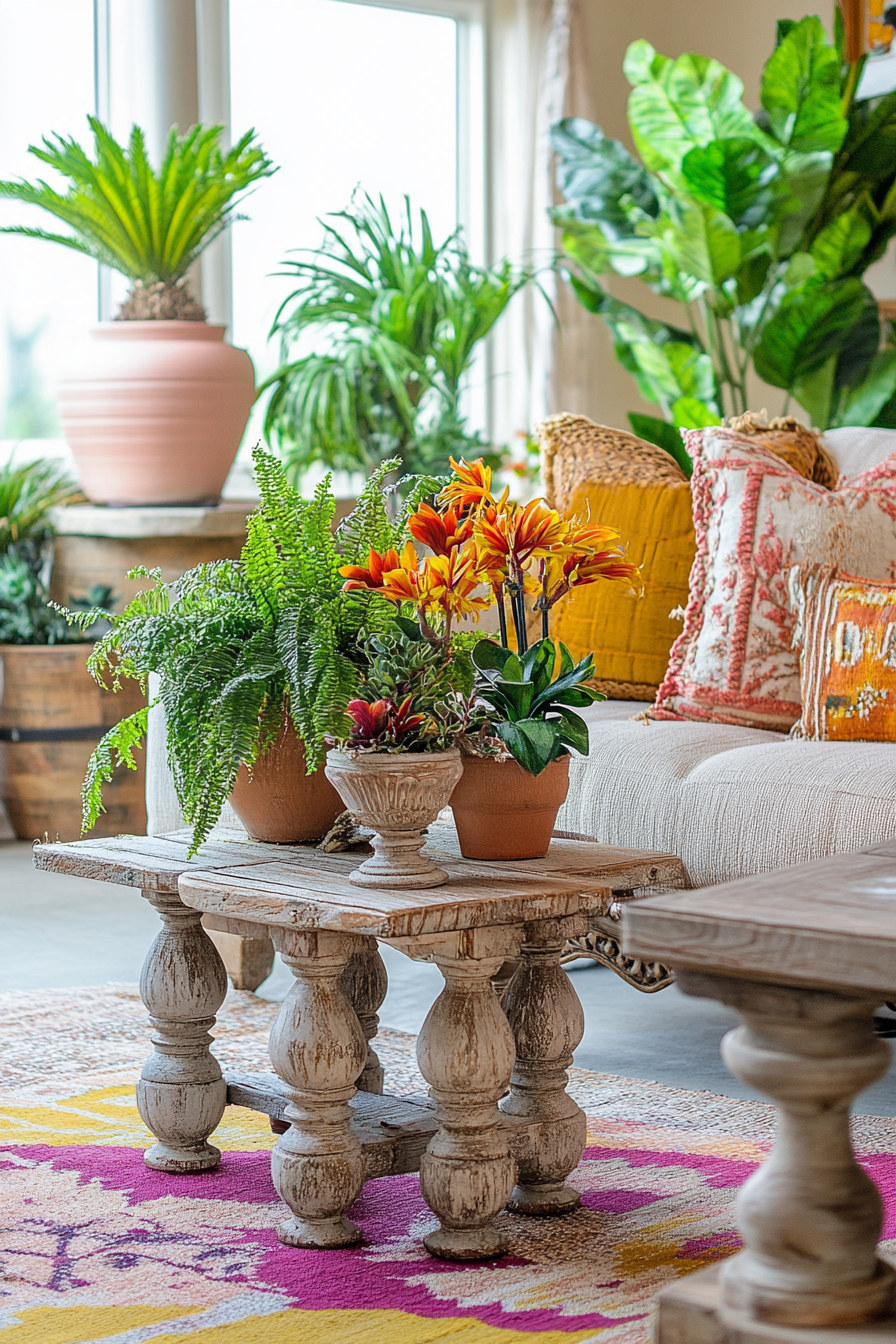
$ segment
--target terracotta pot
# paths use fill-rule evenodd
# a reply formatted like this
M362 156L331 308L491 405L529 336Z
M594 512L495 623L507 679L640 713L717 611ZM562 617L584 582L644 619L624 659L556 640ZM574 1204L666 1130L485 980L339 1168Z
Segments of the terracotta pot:
M82 488L93 502L117 505L216 504L236 454L254 396L254 371L248 354L223 342L225 327L187 321L112 321L93 328L82 358L59 380L58 401L63 430L73 452Z
M344 809L339 794L327 779L323 767L307 776L304 749L290 720L270 749L258 759L250 772L245 765L241 766L229 801L252 840L275 843L300 843L321 838L332 826L336 818Z
M118 694L100 688L86 669L91 644L62 645L0 645L0 796L19 839L78 840L81 830L81 787L91 753L108 728L146 703L137 683L125 678ZM145 789L145 752L136 752L137 770L117 769L103 791L105 809L90 835L104 838L122 833L143 834L146 828Z
M350 874L350 880L357 885L378 888L422 888L440 885L448 880L448 874L420 852L426 838L421 834L447 804L463 769L458 749L445 751L398 754L331 751L327 753L326 774L338 790L346 806L360 821L376 832L372 840L375 855Z
M514 760L464 757L463 774L450 799L462 854L468 859L512 861L543 857L547 855L558 812L567 795L569 787L569 754L554 761L538 776L533 776Z

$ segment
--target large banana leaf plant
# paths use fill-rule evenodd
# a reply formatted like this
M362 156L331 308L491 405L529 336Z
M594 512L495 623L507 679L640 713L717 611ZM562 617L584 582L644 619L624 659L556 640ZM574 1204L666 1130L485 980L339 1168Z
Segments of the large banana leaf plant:
M634 375L641 395L661 408L662 416L630 415L635 431L682 457L678 428L703 426L748 409L748 370L788 393L820 428L846 424L896 423L896 346L862 277L896 232L896 93L863 102L856 97L863 62L847 62L838 11L833 44L816 16L778 22L777 44L762 73L760 111L754 116L743 103L741 81L717 61L701 55L663 56L643 39L629 46L623 68L632 87L627 115L639 159L589 121L568 118L552 128L565 204L555 212L576 296L610 326L618 360ZM680 326L655 320L609 295L602 278L609 272L642 279L656 293L683 305Z
M532 271L503 261L491 269L474 266L459 231L436 245L425 210L416 221L407 197L404 215L395 225L383 201L360 195L349 208L323 221L324 243L320 250L284 262L284 272L298 283L279 309L271 334L280 340L282 364L260 390L272 389L264 429L295 472L318 460L330 467L371 472L382 460L398 456L409 473L446 469L449 456L479 457L486 446L466 428L460 404L461 390L477 348L519 290L532 279Z

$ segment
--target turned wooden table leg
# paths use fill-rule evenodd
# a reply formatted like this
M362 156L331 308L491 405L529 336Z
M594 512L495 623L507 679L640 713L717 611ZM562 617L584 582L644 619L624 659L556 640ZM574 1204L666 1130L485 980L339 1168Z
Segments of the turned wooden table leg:
M876 1187L855 1160L849 1134L849 1106L855 1097L887 1070L890 1048L873 1034L872 1019L875 1001L809 989L787 988L688 972L677 976L683 992L718 999L736 1008L745 1024L725 1036L722 1055L733 1074L774 1099L779 1111L775 1147L770 1157L743 1187L737 1203L738 1221L746 1248L722 1267L724 1304L759 1320L795 1326L849 1326L875 1321L892 1310L896 1273L875 1254L882 1223L882 1204Z
M369 1043L377 1034L379 1020L378 1011L385 997L388 985L386 969L374 938L357 939L359 945L350 958L342 975L342 985L355 1011L368 1044L364 1068L354 1083L358 1091L382 1095L384 1083L384 1072L378 1056Z
M509 1139L497 1105L509 1082L515 1054L512 1035L490 981L504 959L475 960L447 958L434 954L446 984L420 1031L417 1050L419 1067L436 1102L440 1128L423 1155L420 1164L421 1191L442 1225L423 1240L432 1255L458 1261L493 1259L505 1252L505 1240L491 1224L507 1201L516 1179L516 1165L509 1151Z
M360 1229L343 1215L360 1193L366 1174L360 1141L351 1126L350 1102L367 1057L366 1039L344 987L343 974L352 954L358 949L358 939L335 933L296 933L276 928L273 932L275 946L297 980L282 1005L270 1037L270 1057L273 1068L288 1087L290 1099L284 1114L291 1127L278 1139L272 1153L272 1176L275 1187L293 1215L281 1225L277 1234L285 1244L310 1248L328 1248L355 1245L361 1240Z
M140 979L140 995L150 1014L154 1054L144 1066L137 1088L137 1103L142 1119L158 1140L144 1155L147 1166L172 1173L200 1172L217 1166L221 1152L206 1141L221 1120L226 1102L226 1087L219 1064L210 1051L210 1030L227 991L227 978L221 959L200 923L200 913L184 906L177 895L147 890L142 894L155 906L164 925L149 952Z
M526 1131L525 1142L514 1143L513 1150L520 1171L508 1207L514 1212L532 1215L564 1214L576 1208L581 1200L578 1192L564 1182L580 1160L586 1143L586 1116L566 1090L568 1069L584 1031L584 1016L577 996L559 961L566 939L562 931L546 926L532 931L532 940L522 946L523 959L504 996L503 1004L516 1044L516 1060L510 1082L510 1095L500 1105L504 1114L540 1124L539 1132Z

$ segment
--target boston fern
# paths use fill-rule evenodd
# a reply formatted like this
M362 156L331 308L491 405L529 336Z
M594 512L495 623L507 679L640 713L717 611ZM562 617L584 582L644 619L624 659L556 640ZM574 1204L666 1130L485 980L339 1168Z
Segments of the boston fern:
M95 648L88 665L100 685L131 677L146 685L150 672L160 675L159 698L166 712L168 757L181 807L193 830L193 853L214 826L242 763L251 764L273 742L288 711L304 747L309 774L323 762L325 737L345 735L345 707L356 691L367 638L393 619L387 605L365 602L363 594L343 592L342 565L366 559L371 546L394 543L403 534L405 514L390 516L382 479L397 464L387 461L366 486L356 510L334 534L335 503L327 478L307 501L289 484L280 461L257 448L254 457L261 502L248 521L248 536L239 561L220 561L198 566L168 586L155 571L155 586L139 594L122 613L68 613L70 620L83 625L102 614L112 627ZM146 708L119 723L102 739L92 757L84 787L84 830L93 826L102 808L102 788L118 765L133 768L133 751L146 734ZM436 483L417 481L408 491L410 501Z
M608 323L620 363L634 375L641 395L661 408L662 417L630 416L636 432L682 455L678 428L704 426L749 409L748 375L751 370L799 403L817 426L896 424L896 346L862 277L896 232L896 94L859 100L862 63L845 60L840 10L835 6L837 33L831 44L817 16L779 22L778 42L762 73L760 111L754 116L742 102L743 85L715 59L690 54L668 59L642 40L629 46L623 68L632 86L627 113L638 158L590 122L567 118L552 130L565 205L556 210L578 300ZM648 317L607 292L602 277L609 272L642 279L655 293L680 303L682 318L676 325Z

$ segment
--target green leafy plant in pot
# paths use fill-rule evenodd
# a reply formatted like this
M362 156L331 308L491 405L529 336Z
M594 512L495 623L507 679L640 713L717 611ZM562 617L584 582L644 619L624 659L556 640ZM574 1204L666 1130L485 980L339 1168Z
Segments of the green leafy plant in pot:
M570 747L588 754L588 728L573 710L605 697L583 684L595 674L590 657L574 667L565 648L557 653L549 631L549 610L573 587L603 579L636 581L638 569L625 560L616 529L561 515L538 499L521 506L491 492L491 470L481 461L452 463L453 474L432 502L424 500L407 517L407 527L415 541L424 543L433 554L421 559L413 545L386 553L371 549L366 565L343 567L347 588L376 594L415 616L419 633L442 659L453 658L459 667L457 639L470 639L468 632L452 635L452 622L497 605L502 643L475 642L469 689L463 692L462 728L457 739L463 751L463 777L451 799L465 856L509 859L546 854L557 811L566 793ZM543 638L528 649L526 596L535 594ZM504 599L508 598L518 652L510 651ZM478 815L468 836L461 814ZM392 695L394 709L404 700Z
M575 293L582 304L608 323L618 360L635 377L640 395L660 408L658 416L629 415L634 432L664 447L691 471L678 430L709 425L749 410L751 371L801 405L814 426L896 424L896 342L862 276L896 232L896 93L862 101L857 97L863 61L846 61L839 8L835 6L837 32L831 44L818 17L779 21L777 44L762 73L760 110L755 116L743 105L741 81L717 61L700 55L662 56L643 40L630 45L623 67L632 86L627 113L638 158L590 122L568 118L552 128L564 205L555 211ZM608 273L640 278L654 293L682 305L678 324L652 318L610 295L603 280Z
M254 396L254 372L248 354L224 343L224 327L206 324L204 310L189 292L188 273L204 249L236 218L236 201L274 169L250 131L228 150L221 146L223 127L198 125L182 135L173 127L160 164L155 169L147 156L144 133L135 125L127 145L120 145L98 119L89 117L94 143L92 155L72 138L53 135L28 151L68 181L64 194L42 181L0 181L0 197L43 208L69 227L68 234L25 225L8 226L2 231L61 244L127 276L133 287L116 320L93 328L90 344L62 378L59 387L59 409L65 436L71 445L83 488L93 502L136 505L216 503L240 442Z
M422 852L425 829L448 803L463 768L457 742L469 725L469 699L474 671L465 647L468 637L429 637L419 623L397 613L390 628L367 640L367 660L358 697L347 705L351 731L328 752L326 771L348 808L361 823L374 829L374 855L351 874L350 880L357 885L378 888L424 888L444 884L448 875Z
M90 752L111 720L111 699L93 684L86 667L91 645L104 628L99 622L86 622L83 629L72 629L48 600L53 561L52 509L78 498L77 488L59 462L44 459L16 465L13 461L0 468L0 792L15 833L24 840L47 834L69 840L78 837L80 816L79 787ZM143 827L144 812L141 780L136 779L113 791L105 835ZM98 586L84 597L69 600L86 612L99 603L109 606L112 593ZM136 686L131 698L135 710L141 699Z
M474 265L459 231L437 245L424 210L416 221L406 198L404 218L395 225L384 203L362 195L345 211L326 217L323 247L298 260L286 260L284 273L299 283L278 311L271 335L281 341L281 366L261 387L271 391L264 428L294 472L320 460L329 467L369 473L383 460L397 455L405 472L444 471L450 456L484 452L486 445L467 429L460 407L462 387L478 348L518 292L534 278L534 271L503 261L488 269Z
M575 711L606 697L586 684L596 675L591 655L575 665L566 647L544 638L520 655L489 640L480 640L471 653L478 673L474 691L489 731L509 751L510 760L491 751L466 758L464 772L451 800L462 851L466 857L481 859L526 859L546 856L558 811L568 793L570 750L587 756L589 749L588 726Z
M382 483L393 464L388 462L368 483L353 514L334 532L335 502L327 478L307 500L288 483L281 462L257 448L254 457L261 502L248 521L248 536L240 560L199 565L168 586L155 574L155 585L135 597L122 614L105 613L112 627L96 648L89 664L97 680L117 686L130 677L145 687L151 673L160 677L158 701L165 714L167 755L181 809L193 830L191 853L196 851L214 826L228 797L253 837L264 840L300 842L318 838L330 828L342 805L322 771L326 738L344 733L346 705L357 695L365 665L365 639L391 622L391 611L344 590L340 568L405 527L403 515L390 516ZM149 712L144 708L111 728L93 754L84 787L84 828L89 830L101 813L104 785L119 767L134 768L134 751L145 739ZM90 618L70 613L74 623Z

